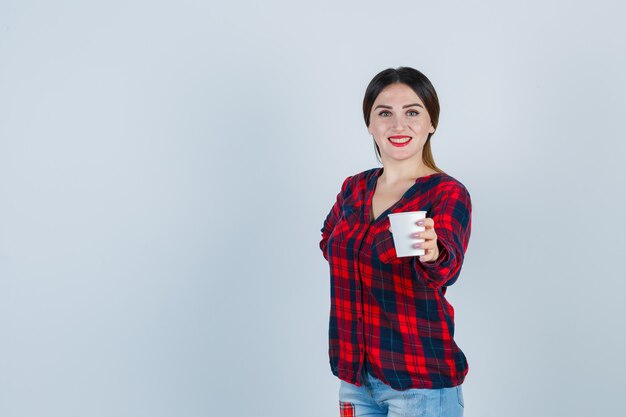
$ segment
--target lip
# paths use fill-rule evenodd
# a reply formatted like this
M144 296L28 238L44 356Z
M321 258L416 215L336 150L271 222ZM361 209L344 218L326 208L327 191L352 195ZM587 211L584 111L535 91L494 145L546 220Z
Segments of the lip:
M388 138L388 139L392 146L397 147L404 147L408 145L412 140L412 137L411 137L407 135L395 135ZM403 143L395 143L389 139L400 139L402 138L409 138L409 140Z

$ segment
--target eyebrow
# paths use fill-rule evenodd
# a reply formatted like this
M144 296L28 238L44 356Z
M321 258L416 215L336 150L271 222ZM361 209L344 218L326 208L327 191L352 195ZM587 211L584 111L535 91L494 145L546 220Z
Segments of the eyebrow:
M401 108L406 108L410 107L415 106L419 107L424 108L423 106L417 103L415 103L411 104L405 105ZM392 107L387 105L381 105L383 104L376 106L375 109L380 108L392 109Z

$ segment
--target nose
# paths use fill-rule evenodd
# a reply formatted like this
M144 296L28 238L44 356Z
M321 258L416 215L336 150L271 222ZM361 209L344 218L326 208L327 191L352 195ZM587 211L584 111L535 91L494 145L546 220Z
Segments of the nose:
M398 131L400 131L404 129L405 125L405 120L403 116L402 118L402 115L397 114L393 116L392 121L392 129Z

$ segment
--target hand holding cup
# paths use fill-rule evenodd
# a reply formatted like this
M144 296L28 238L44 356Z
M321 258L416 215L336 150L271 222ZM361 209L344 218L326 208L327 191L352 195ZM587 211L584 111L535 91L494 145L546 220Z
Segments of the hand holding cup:
M394 213L389 215L390 223L389 231L392 233L397 255L398 257L411 256L419 256L420 262L432 262L438 259L439 255L439 248L437 242L437 236L433 219L425 217L426 212L422 211L418 212ZM393 234L392 227L395 224L398 234Z

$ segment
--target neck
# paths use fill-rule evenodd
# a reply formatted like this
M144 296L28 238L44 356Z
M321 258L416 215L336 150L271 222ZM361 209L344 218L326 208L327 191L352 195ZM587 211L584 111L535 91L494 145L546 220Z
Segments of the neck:
M421 159L421 153L419 160L413 158L401 161L394 160L390 161L383 159L383 172L380 177L380 181L390 184L407 181L414 181L418 178L434 173L435 171L424 164Z

